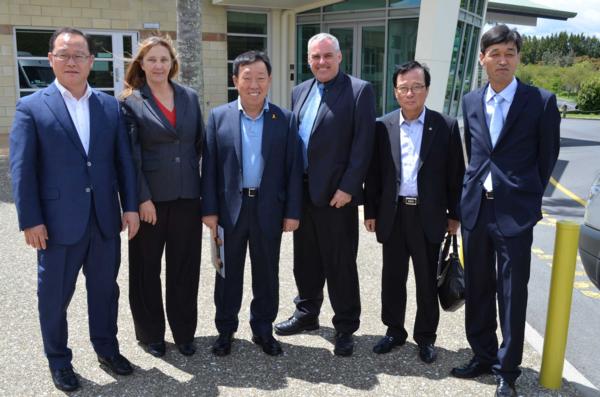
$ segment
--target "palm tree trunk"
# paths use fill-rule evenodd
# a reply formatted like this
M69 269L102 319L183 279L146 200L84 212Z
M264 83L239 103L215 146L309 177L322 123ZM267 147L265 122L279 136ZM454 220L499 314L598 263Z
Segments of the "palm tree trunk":
M177 45L180 63L180 73L179 78L182 83L192 88L197 92L202 110L204 111L203 86L202 38L201 17L201 8L202 0L177 0Z

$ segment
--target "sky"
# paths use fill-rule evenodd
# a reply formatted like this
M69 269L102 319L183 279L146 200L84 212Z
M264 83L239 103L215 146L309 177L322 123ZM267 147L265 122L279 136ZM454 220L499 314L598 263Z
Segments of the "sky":
M600 0L532 0L532 1L546 6L552 8L567 11L577 12L577 16L566 21L555 20L538 18L537 26L533 27L529 26L513 25L520 33L530 35L541 36L545 36L563 31L576 34L583 33L590 36L597 36L600 40Z

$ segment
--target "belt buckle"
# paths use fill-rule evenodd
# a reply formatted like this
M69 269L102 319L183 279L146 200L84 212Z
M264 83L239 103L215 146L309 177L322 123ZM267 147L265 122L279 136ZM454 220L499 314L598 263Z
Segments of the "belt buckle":
M485 191L485 198L489 200L493 200L494 198L494 196L493 191Z
M412 206L416 206L418 201L419 200L415 197L405 197L404 200L404 204L407 205Z
M248 197L252 198L256 196L257 190L256 188L249 188L248 187L247 192Z

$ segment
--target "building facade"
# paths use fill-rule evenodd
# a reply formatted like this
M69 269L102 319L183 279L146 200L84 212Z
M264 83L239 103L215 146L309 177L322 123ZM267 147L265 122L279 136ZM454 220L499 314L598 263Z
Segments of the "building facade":
M454 115L459 111L460 98L474 86L478 44L488 10L494 21L534 25L537 17L564 19L577 15L543 7L529 1L443 0L201 0L202 16L204 103L205 110L234 99L237 95L231 79L232 61L239 53L251 49L266 50L273 64L273 83L270 95L272 102L288 107L292 86L312 76L307 64L306 43L312 35L321 31L330 32L339 38L343 55L342 70L371 82L377 94L377 112L382 114L395 108L391 80L395 65L415 58L431 68L432 82L427 106ZM176 0L3 0L0 5L0 134L7 133L12 122L16 100L48 85L54 78L47 59L49 37L54 29L65 26L76 27L91 35L94 42L96 60L89 79L91 86L117 96L123 88L123 78L129 61L143 38L156 33L167 34L176 40Z

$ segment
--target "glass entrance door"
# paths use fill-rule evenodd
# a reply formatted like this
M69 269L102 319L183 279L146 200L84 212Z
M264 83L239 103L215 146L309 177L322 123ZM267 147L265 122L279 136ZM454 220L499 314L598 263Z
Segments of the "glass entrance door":
M376 104L376 111L378 115L383 114L383 108L385 76L385 25L377 23L357 23L328 25L325 30L337 37L340 44L340 49L342 53L342 59L341 70L348 74L355 76L370 82L373 86L375 92Z

